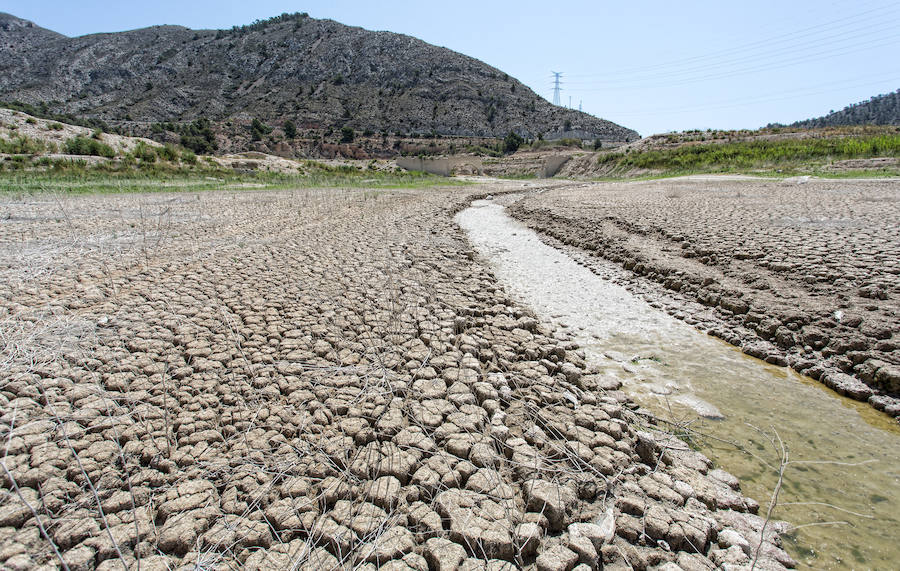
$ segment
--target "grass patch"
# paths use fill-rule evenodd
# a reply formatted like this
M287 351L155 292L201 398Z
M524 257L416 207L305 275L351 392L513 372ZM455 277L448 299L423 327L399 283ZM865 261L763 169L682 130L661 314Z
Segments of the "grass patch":
M261 171L243 172L213 166L206 162L198 162L196 166L176 165L163 162L132 164L112 161L91 166L83 161L41 159L41 169L0 170L0 193L33 194L47 191L77 194L100 193L196 191L242 188L267 189L311 188L354 188L409 189L439 186L462 186L470 183L419 172L384 172L358 169L353 167L333 167L311 161L305 162L300 173L281 173Z
M806 174L829 175L821 169L834 161L851 159L900 156L900 132L882 134L844 137L742 141L735 142L683 145L677 148L606 154L597 159L600 165L608 167L613 174L635 171L654 171L671 175L726 172L750 172L754 174L775 174L779 176L789 176L793 174ZM897 170L889 168L875 170L886 171Z

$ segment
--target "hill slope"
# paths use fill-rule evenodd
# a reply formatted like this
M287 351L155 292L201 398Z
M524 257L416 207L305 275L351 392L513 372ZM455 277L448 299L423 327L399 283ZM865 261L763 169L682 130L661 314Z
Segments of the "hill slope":
M328 20L315 20L303 14L285 15L227 31L195 30L172 26L157 26L133 31L68 38L7 14L0 15L0 99L49 104L53 111L97 118L114 125L191 120L204 116L220 123L247 123L254 117L277 125L289 119L304 128L323 129L347 125L362 130L466 136L502 136L511 131L527 136L598 138L609 141L636 140L636 132L581 112L551 105L517 80L475 59L399 34L369 31Z
M791 126L798 127L822 127L864 125L900 125L900 89L892 93L875 96L866 101L850 105L839 111L834 112L822 117L796 122Z

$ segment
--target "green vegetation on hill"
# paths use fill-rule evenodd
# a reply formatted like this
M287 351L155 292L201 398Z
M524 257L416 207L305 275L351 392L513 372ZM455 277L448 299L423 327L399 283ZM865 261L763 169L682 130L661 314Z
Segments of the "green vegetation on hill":
M795 138L775 140L755 140L719 143L686 144L673 148L628 152L618 152L601 155L598 160L600 165L608 167L614 172L625 173L638 170L658 172L668 174L700 172L738 172L780 170L792 171L820 167L839 160L881 157L900 157L900 128L896 132L871 135L823 138Z
M793 123L793 127L813 128L831 126L868 125L900 125L900 89L892 93L878 95L865 101L850 105L839 111L833 111L826 116Z

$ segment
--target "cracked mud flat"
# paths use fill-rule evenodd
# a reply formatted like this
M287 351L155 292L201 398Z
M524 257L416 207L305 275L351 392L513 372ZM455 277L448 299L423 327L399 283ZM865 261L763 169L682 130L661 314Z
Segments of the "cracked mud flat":
M786 444L793 464L787 468L776 516L802 526L788 549L808 569L891 568L898 555L895 537L900 499L895 492L900 474L900 429L889 417L862 403L842 397L813 380L742 354L739 350L676 319L613 282L628 282L626 271L612 263L582 254L569 247L564 253L506 214L502 205L513 203L523 195L515 194L477 202L456 217L509 294L568 333L584 349L587 365L610 382L621 382L624 390L657 416L710 436L700 440L701 450L740 479L748 496L767 499L778 482L778 470L765 467L779 464L777 451L762 432L778 435Z
M794 562L780 547L784 525L772 521L764 532L756 501L741 495L737 480L679 442L649 435L615 380L587 372L582 352L505 295L451 219L472 194L505 190L497 185L468 191L373 192L330 190L4 198L0 243L0 444L0 565L4 568L137 569L309 569L382 567L387 569L628 568L709 569L724 563L747 564L761 542L759 568L778 569Z
M541 233L618 264L645 280L624 279L685 320L772 364L787 365L852 398L866 402L892 416L900 417L900 247L900 180L741 180L730 177L686 177L658 181L600 184L573 184L528 198L513 206L510 213Z

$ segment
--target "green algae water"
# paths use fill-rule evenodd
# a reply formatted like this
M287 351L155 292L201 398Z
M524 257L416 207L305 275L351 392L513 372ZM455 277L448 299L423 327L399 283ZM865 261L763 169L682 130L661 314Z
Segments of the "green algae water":
M472 244L489 263L499 281L513 297L573 337L583 347L589 364L608 376L617 377L634 400L660 417L690 430L701 451L726 470L740 478L743 493L761 502L760 515L764 515L777 480L781 455L771 439L779 438L787 447L789 460L774 517L788 521L798 528L786 541L786 548L804 569L897 569L900 552L900 428L892 419L866 405L840 396L815 381L785 368L768 365L660 311L616 284L595 274L566 254L543 243L533 231L509 217L501 204L480 200L456 216L457 222L467 233ZM610 264L609 272L623 271Z

